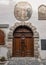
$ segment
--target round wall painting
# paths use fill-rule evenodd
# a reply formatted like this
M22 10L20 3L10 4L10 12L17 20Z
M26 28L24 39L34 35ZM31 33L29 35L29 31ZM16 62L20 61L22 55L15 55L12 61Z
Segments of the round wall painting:
M14 16L15 16L17 20L22 21L26 21L30 19L32 13L32 9L31 5L27 2L19 2L15 5L14 12Z

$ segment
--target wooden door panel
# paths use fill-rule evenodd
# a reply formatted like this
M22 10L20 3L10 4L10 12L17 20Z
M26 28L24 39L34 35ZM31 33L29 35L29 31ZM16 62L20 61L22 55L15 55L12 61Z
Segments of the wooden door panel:
M34 50L33 38L26 38L25 42L26 44L26 49L25 47L26 51L26 56L32 56L30 57L34 56L34 52L33 54Z
M20 46L20 38L14 38L14 42L15 44L14 45L15 49L19 50Z
M14 38L14 50L13 48L14 52L13 54L15 58L16 57L33 57L34 55L34 49L33 38L25 38L24 41L25 44L23 48L22 45L24 43L20 43L22 42L21 38Z
M21 49L20 38L14 38L14 50L13 48L14 52L14 56L21 56L20 49Z

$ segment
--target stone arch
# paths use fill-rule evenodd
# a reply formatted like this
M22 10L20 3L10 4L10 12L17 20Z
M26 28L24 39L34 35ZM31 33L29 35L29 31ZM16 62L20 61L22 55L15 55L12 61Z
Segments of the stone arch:
M21 26L25 25L31 28L33 32L34 36L33 34L34 40L34 57L38 58L39 57L39 53L38 48L39 48L38 44L39 38L39 33L37 32L35 27L33 26L32 25L29 21L28 23L26 22L21 22L19 23L17 22L14 24L15 25L10 28L10 32L8 34L8 41L7 39L8 47L9 51L10 49L11 55L12 57L12 46L13 36L13 32L17 27L21 25ZM11 45L11 47L8 46Z

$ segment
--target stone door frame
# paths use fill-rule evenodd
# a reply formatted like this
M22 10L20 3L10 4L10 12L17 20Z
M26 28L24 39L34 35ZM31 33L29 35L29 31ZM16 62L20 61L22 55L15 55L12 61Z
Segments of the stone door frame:
M38 46L39 40L39 34L36 30L35 26L31 26L33 25L29 22L16 22L13 27L12 25L8 34L8 40L7 38L8 48L10 52L12 57L12 51L13 39L13 31L19 26L25 26L23 25L30 27L33 32L34 36L33 34L34 40L34 56L35 58L39 58L39 49L38 51L39 45ZM9 47L9 45L10 45L10 46Z

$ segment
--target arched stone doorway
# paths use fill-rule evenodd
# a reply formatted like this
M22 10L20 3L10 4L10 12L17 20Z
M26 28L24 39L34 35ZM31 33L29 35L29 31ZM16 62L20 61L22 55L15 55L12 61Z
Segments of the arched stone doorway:
M25 26L19 26L14 30L13 35L13 47L12 56L15 57L34 57L34 44L33 31L28 27L24 25Z
M13 33L17 27L22 26L26 26L30 28L33 32L34 44L34 57L38 58L39 57L39 53L38 49L39 47L38 42L39 44L38 40L39 42L39 33L37 32L35 27L33 26L32 25L30 22L18 22L20 23L16 22L15 25L10 28L10 31L8 35L8 39L7 43L8 43L8 48L11 54L12 57L12 55L13 51L12 53L13 49ZM11 46L10 48L9 46L10 44Z

